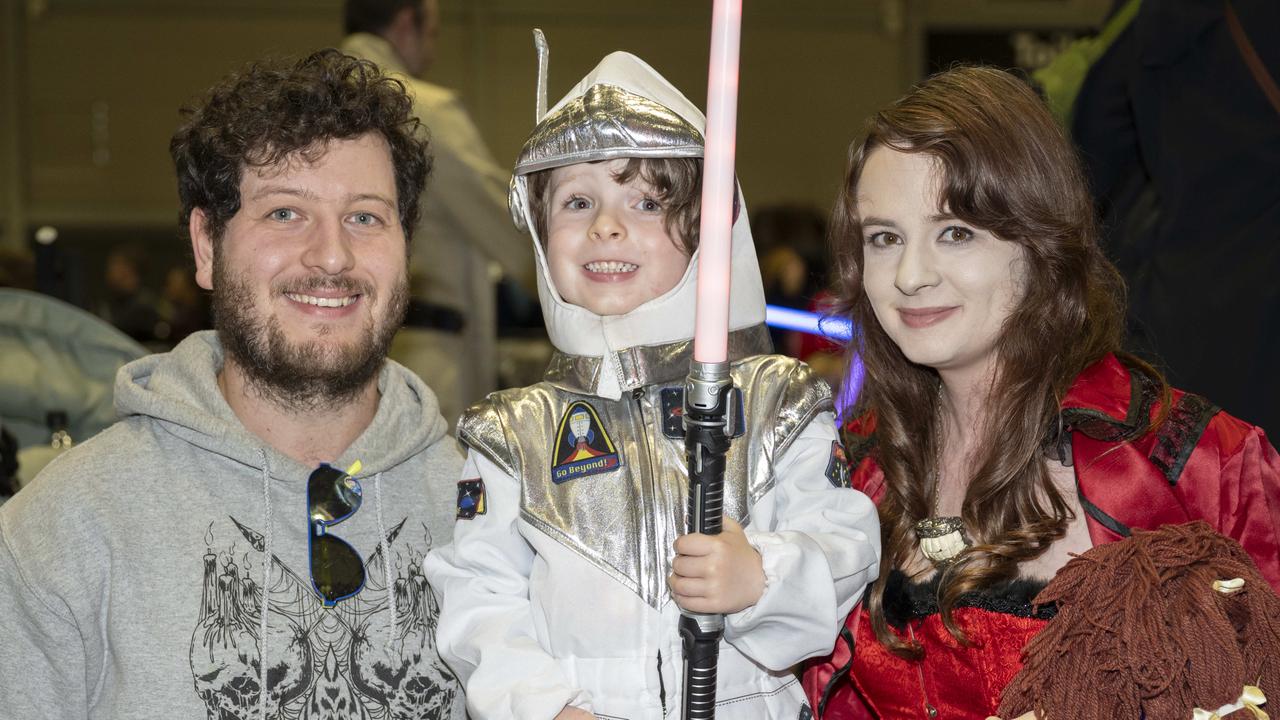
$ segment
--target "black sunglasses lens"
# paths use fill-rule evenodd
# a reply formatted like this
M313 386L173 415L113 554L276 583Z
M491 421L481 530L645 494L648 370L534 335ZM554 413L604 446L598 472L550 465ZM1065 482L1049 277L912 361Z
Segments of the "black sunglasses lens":
M362 496L360 484L349 475L331 466L321 466L311 473L308 483L308 495L309 515L311 520L331 524L342 520L354 513L360 506Z
M330 603L352 596L362 588L365 582L365 573L363 564L357 552L343 540L329 535L320 535L312 538L311 553L311 573L313 585L319 594Z

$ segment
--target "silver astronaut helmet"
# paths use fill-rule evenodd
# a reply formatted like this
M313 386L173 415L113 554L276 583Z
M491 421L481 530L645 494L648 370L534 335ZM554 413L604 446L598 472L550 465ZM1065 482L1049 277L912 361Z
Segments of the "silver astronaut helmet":
M595 393L615 400L625 389L615 354L630 347L659 345L693 338L698 251L694 253L682 279L670 290L623 315L602 316L564 301L554 286L530 205L527 180L531 173L579 163L626 158L702 158L705 115L648 64L627 52L610 53L549 111L546 107L547 45L538 30L534 33L539 52L537 124L518 156L511 182L509 200L514 223L531 236L539 268L539 295L551 343L564 354L601 358ZM732 284L729 329L736 330L764 323L764 292L744 205L739 190L732 236Z
M589 87L584 93L545 117L536 127L523 147L515 165L514 174L518 176L578 163L637 157L670 158L682 157L702 158L704 144L702 134L689 122L661 104L616 85L600 84Z

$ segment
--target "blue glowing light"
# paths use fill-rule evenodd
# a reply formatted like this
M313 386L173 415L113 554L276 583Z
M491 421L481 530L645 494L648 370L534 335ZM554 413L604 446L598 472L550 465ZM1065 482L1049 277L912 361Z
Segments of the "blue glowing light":
M773 305L766 305L766 323L772 327L803 332L822 336L846 343L851 337L852 322L847 318L825 315L807 311Z

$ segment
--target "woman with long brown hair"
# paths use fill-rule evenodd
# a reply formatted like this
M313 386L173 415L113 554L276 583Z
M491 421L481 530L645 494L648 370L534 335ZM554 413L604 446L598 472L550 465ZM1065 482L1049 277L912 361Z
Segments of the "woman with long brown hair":
M1053 608L1034 609L1030 600L1075 553L1127 536L1131 530L1202 519L1244 546L1272 587L1280 584L1280 459L1260 430L1230 416L1199 397L1172 389L1152 366L1121 352L1124 284L1098 245L1093 206L1074 151L1037 95L1015 76L993 69L958 68L933 76L868 120L864 136L853 144L832 234L844 308L859 329L852 346L866 367L865 388L845 436L855 485L877 501L884 542L880 578L850 617L832 658L809 669L805 682L821 717L985 718L995 713L1005 687L1018 670L1020 649L1052 616Z

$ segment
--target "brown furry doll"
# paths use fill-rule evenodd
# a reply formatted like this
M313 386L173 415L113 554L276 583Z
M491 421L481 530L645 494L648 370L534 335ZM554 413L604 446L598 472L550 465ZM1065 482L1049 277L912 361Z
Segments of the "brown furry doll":
M1207 523L1200 521L1148 531L1135 530L1129 539L1096 547L1069 562L1034 600L1037 605L1058 604L1059 614L1024 649L1024 667L1003 692L1000 717L1015 718L1034 710L1039 720L1137 720L1144 717L1152 720L1231 717L1266 718L1262 705L1280 706L1280 600L1238 543L1214 532Z

